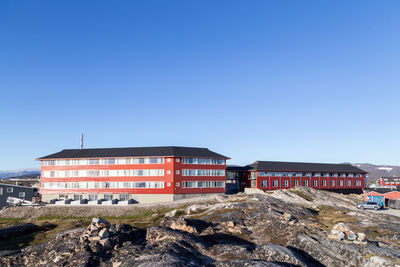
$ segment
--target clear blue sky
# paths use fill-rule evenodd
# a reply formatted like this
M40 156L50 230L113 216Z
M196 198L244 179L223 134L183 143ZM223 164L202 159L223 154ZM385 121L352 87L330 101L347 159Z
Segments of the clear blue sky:
M80 133L85 133L85 147L117 147L174 145L206 147L232 158L231 164L243 164L258 160L325 162L365 162L385 164L400 164L400 1L294 1L283 0L241 1L163 1L26 1L2 0L0 6L0 170L40 166L34 159L67 148L78 148Z

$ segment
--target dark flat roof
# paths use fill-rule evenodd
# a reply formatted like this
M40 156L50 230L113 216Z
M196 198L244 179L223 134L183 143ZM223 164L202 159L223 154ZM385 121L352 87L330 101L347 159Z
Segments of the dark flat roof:
M284 171L315 172L349 172L364 173L368 173L365 171L360 169L349 164L339 164L317 163L312 163L290 162L263 161L257 161L250 165L249 165L253 170L268 171Z
M231 170L232 171L247 171L251 169L251 167L247 166L230 165L227 165L226 168L227 171Z
M218 158L231 159L227 157L214 152L206 148L185 147L173 146L167 146L163 147L142 147L120 148L104 148L82 149L66 149L56 153L39 158L38 160L48 159L77 158L92 158L115 157L143 157L148 156L152 157L165 156L198 157L209 158Z
M395 191L399 192L399 188L393 189L395 188L365 188L365 191L366 193L375 192L382 194L383 194Z

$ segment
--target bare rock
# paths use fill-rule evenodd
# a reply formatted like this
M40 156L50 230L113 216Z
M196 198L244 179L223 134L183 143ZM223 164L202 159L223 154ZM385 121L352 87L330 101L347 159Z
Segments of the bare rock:
M258 260L262 260L280 263L292 264L298 266L307 266L307 264L301 256L296 252L284 247L270 244L265 244L257 247L253 252L254 257Z
M372 256L364 265L364 267L368 267L387 266L396 266L393 263L379 256Z

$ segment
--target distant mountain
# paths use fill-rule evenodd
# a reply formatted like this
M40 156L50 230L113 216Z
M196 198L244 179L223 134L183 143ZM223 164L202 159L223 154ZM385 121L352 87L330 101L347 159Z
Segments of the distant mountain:
M396 176L400 177L400 166L382 165L377 165L366 163L355 163L357 164L352 164L352 165L357 167L368 172L367 181L367 182L376 183L379 178L383 176L387 176L391 177L392 176Z
M22 177L35 176L39 176L40 174L40 170L38 169L19 169L17 170L12 170L0 171L0 178L7 178Z

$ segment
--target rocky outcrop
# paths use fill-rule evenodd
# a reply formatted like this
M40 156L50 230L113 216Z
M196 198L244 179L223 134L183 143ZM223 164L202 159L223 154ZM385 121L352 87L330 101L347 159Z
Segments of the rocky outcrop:
M86 229L77 229L56 235L48 242L16 251L5 252L0 259L0 265L13 266L147 266L380 266L394 266L400 262L399 246L392 240L398 240L400 222L393 219L387 229L398 231L379 239L373 235L368 236L368 231L360 231L347 223L339 223L328 228L318 217L318 211L279 200L266 194L237 194L209 204L195 204L186 208L185 215L177 216L177 212L171 212L158 221L157 225L141 229L125 224L112 224L100 218L94 218Z

